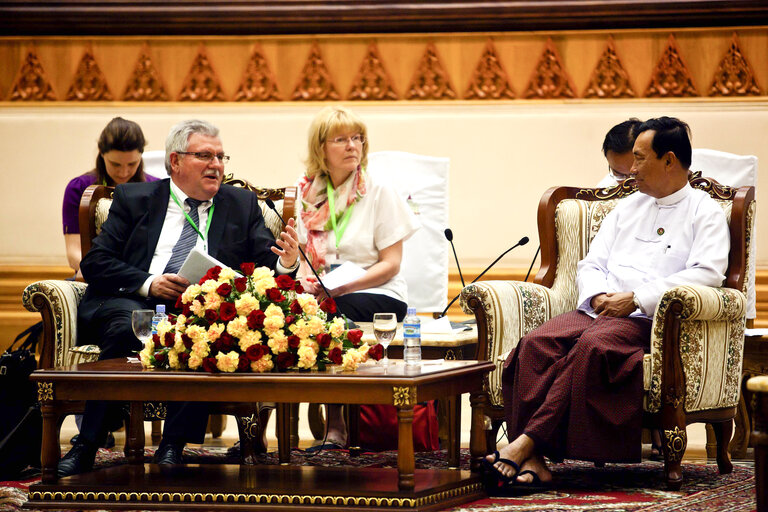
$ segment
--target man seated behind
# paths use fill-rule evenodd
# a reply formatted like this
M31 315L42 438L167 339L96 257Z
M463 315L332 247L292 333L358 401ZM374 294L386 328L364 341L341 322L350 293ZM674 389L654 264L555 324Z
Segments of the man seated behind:
M614 186L621 183L629 177L634 158L632 151L638 128L642 123L638 118L631 118L626 121L620 123L611 128L606 135L602 146L602 150L608 163L609 171L607 175L599 182L597 186L602 188Z
M293 218L276 242L266 226L255 194L244 189L221 185L228 156L224 152L218 128L204 121L191 120L179 123L171 129L166 141L166 169L170 178L161 181L120 185L116 188L109 216L91 249L82 260L82 273L89 285L78 310L79 340L83 343L97 343L101 349L100 360L130 356L143 347L132 332L131 311L138 309L154 309L159 302L171 306L190 283L177 273L192 248L198 247L226 265L236 268L245 261L272 268L279 273L292 273L298 266L298 244ZM122 424L120 404L114 402L87 401L78 441L57 466L60 477L89 470L93 464L96 452L108 432ZM180 463L183 448L186 442L203 443L207 418L207 404L198 402L171 402L168 406L162 441L155 456L155 462L170 464Z
M559 460L566 457L599 462L625 462L641 460L642 368L643 352L649 350L651 318L664 291L678 285L692 284L721 286L727 268L729 248L729 232L724 212L708 194L690 187L687 177L692 154L688 126L678 119L663 117L649 120L638 127L631 174L636 179L639 192L621 201L603 222L587 254L577 267L578 309L553 318L522 338L507 360L501 379L510 444L486 458L500 485L523 488L549 482L552 477L543 456Z

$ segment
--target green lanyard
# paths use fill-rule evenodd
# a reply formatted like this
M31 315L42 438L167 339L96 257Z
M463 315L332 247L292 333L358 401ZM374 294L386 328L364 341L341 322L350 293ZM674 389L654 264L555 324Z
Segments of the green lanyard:
M330 217L336 240L336 247L338 248L341 240L350 220L351 214L354 207L354 203L347 208L342 217L340 226L337 226L337 221L335 207L334 189L331 183L330 179L327 180L327 193Z
M206 240L215 208L215 203L211 205L208 214L207 222L205 230L205 235L199 230L197 226L185 210L181 203L176 196L172 188L170 190L170 194L173 199L180 208L189 223L195 230L199 235L203 241L207 241Z

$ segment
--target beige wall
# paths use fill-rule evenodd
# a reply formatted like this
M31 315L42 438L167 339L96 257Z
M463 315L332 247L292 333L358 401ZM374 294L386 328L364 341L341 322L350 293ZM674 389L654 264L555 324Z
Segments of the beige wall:
M762 163L759 188L764 187L768 170L768 101L695 100L687 101L576 101L568 102L463 103L389 103L352 106L368 124L372 150L401 150L451 158L450 191L450 217L459 256L466 265L482 266L525 234L531 237L532 243L504 258L502 266L525 267L533 256L537 239L535 213L538 199L547 187L560 184L590 186L605 176L607 166L599 149L605 132L616 123L632 116L643 118L673 114L691 123L694 146L757 155ZM263 186L283 186L294 182L302 171L307 126L321 104L248 104L139 106L125 104L25 106L5 103L0 106L0 151L6 187L0 211L0 264L66 265L61 227L61 199L68 180L93 167L98 134L111 117L119 115L139 122L148 138L148 150L162 149L167 131L174 122L191 117L204 118L220 126L226 152L233 156L227 170ZM761 208L758 215L758 240L765 239L768 223ZM758 244L758 265L768 265L768 244Z

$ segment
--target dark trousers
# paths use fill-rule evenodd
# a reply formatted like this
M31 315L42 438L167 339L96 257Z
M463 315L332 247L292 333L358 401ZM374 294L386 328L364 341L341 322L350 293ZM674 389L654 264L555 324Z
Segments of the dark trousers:
M88 323L80 320L78 341L82 344L97 344L101 349L99 360L134 356L143 348L140 341L134 335L131 323L131 312L137 309L154 309L157 302L153 300L134 297L115 297L104 300ZM167 406L167 413L163 433L165 442L188 443L203 443L208 414L208 403L198 402L169 402ZM80 431L81 439L92 444L102 445L108 431L116 430L121 426L124 419L125 409L121 402L109 401L87 401Z
M366 293L351 293L334 298L337 305L338 312L343 314L352 321L363 322L373 322L373 315L376 313L395 313L397 317L397 321L401 322L405 316L407 311L407 305L401 301L382 294Z
M581 311L572 311L555 317L523 337L506 362L502 377L502 387L510 441L524 433L534 440L538 452L555 459L570 458L609 462L637 462L641 457L642 383L642 362L644 351L649 347L651 319L602 317L592 318Z

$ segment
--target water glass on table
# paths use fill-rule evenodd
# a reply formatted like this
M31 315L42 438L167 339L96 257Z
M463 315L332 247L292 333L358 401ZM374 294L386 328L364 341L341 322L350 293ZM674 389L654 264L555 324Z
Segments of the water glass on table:
M155 312L150 309L132 310L132 328L135 335L142 343L143 346L152 336L152 318Z
M397 328L397 320L394 313L375 313L373 324L374 334L378 343L382 345L383 349L383 357L379 362L379 364L387 366L390 362L387 356L387 348L395 336Z

